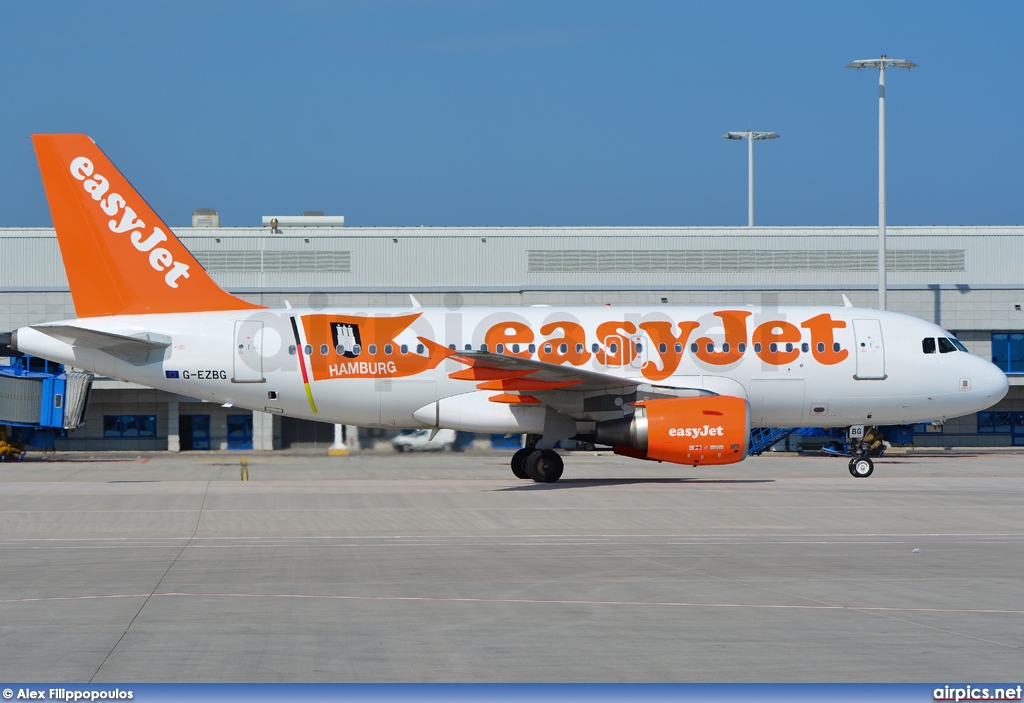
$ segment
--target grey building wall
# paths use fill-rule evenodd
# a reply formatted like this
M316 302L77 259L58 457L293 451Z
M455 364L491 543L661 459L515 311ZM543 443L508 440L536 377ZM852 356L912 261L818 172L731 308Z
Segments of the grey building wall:
M351 307L408 306L410 293L426 306L611 305L836 305L845 293L856 306L873 307L877 304L877 233L875 227L777 228L394 228L291 227L275 234L266 228L178 228L174 230L220 285L250 301L270 306ZM1024 226L1016 227L888 227L889 308L938 323L953 332L975 353L990 358L992 331L1024 331ZM156 391L126 388L101 380L94 395L87 424L61 446L88 449L163 449L177 440L175 414L210 414L214 431L214 446L226 446L226 417L231 411L204 402L198 411L189 400ZM30 324L74 317L74 310L54 232L46 228L0 228L0 332ZM917 444L967 446L1009 444L1010 435L978 435L975 415L948 422L941 432L917 435ZM116 441L102 438L103 414L157 414L159 438ZM283 441L279 418L254 418L254 444L277 447ZM1012 376L1010 395L993 410L1024 412L1024 376Z

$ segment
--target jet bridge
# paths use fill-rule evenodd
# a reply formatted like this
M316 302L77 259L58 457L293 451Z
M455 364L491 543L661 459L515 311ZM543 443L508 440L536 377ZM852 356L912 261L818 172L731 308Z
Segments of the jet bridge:
M57 435L80 426L84 421L93 375L89 373L66 371L62 365L28 356L18 355L6 347L6 341L0 335L0 357L8 357L10 363L0 366L0 427L7 426L0 450L0 460L8 458L22 458L22 445L26 444L40 448L52 448Z

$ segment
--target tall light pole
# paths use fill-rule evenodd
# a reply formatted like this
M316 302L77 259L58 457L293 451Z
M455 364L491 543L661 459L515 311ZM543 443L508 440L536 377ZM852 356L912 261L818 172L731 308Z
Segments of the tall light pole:
M741 132L729 132L723 135L723 139L736 140L748 139L749 150L748 157L748 226L753 228L754 222L754 188L753 165L753 142L759 140L764 140L775 139L779 137L778 133L770 132L757 132L748 130Z
M886 309L886 222L886 172L885 149L885 69L890 67L901 68L909 70L918 67L913 62L902 59L889 59L885 55L878 59L858 60L848 64L846 68L858 69L877 68L879 72L879 246L878 256L879 278L879 310Z

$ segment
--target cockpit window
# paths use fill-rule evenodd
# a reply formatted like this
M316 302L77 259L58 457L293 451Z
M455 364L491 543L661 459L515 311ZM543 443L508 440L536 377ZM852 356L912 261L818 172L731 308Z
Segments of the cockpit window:
M923 353L928 354L932 354L936 353L936 343L935 338L924 338L922 341L922 345Z
M954 346L957 350L969 353L967 349L960 341L953 337L950 337L949 340Z
M938 340L938 346L940 353L948 353L953 352L958 350L949 339L940 337Z

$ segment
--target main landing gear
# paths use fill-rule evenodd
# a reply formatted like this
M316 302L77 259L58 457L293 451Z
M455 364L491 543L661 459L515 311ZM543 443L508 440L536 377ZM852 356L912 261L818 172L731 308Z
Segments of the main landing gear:
M540 450L530 447L516 451L511 460L511 468L516 477L522 479L531 479L539 483L550 483L559 480L563 472L564 465L562 459L555 451L548 449Z

